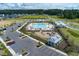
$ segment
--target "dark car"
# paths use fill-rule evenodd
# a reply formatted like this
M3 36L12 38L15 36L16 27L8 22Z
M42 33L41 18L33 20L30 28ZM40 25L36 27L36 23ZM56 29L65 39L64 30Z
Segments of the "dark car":
M16 42L13 40L9 40L11 41L6 41L6 45L9 45L7 46L14 44Z
M3 30L6 30L6 28L3 28Z

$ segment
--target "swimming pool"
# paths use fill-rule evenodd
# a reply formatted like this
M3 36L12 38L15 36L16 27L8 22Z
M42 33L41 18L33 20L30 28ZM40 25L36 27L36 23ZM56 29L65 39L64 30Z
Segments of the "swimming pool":
M47 28L48 26L47 25L49 24L43 23L33 23L32 26L34 28Z

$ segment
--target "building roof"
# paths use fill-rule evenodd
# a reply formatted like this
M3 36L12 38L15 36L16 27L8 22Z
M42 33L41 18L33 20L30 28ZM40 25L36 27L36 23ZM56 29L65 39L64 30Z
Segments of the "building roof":
M54 35L49 38L49 42L50 41L55 44L59 42L62 38L61 37L58 33L55 33Z
M56 21L56 23L55 21L56 25L61 26L65 26L67 25L62 22L64 21Z

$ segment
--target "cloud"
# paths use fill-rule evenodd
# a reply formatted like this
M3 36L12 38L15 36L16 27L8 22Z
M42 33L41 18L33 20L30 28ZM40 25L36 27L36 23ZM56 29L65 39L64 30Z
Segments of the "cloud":
M0 3L0 9L79 9L79 6L78 8L79 4L77 3Z

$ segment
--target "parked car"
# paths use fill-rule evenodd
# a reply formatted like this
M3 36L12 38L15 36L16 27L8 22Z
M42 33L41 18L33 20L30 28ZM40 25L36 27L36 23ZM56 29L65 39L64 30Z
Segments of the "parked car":
M6 41L6 45L9 45L7 46L14 44L16 42L13 40L9 40L11 41Z
M3 30L6 30L6 28L3 28Z

